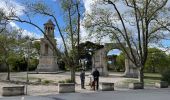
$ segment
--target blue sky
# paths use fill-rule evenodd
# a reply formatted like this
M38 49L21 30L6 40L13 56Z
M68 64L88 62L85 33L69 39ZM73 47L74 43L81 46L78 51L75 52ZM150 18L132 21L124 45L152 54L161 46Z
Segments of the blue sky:
M64 23L62 18L63 18L60 5L57 3L59 1L49 0L44 0L47 5L50 5L51 9L55 11L56 12L55 16L56 15L60 25L63 25ZM31 25L25 24L26 23L15 22L19 27L30 32L37 34L39 36L43 36L43 35L38 29ZM41 27L42 30L44 28L43 24L46 23L50 18L51 20L51 18L43 16L35 16L31 18L32 22L37 23L35 24ZM58 37L59 37L58 31L55 31L55 36ZM27 17L23 15L20 17L23 18L23 19ZM21 0L17 0L18 4ZM55 30L57 30L56 28Z
M55 15L56 15L59 22L59 25L64 26L63 15L62 10L61 12L61 7L59 5L59 1L61 0L43 0L48 5L50 5L50 8L54 10L56 12ZM40 37L44 36L43 35L39 30L32 26L27 24L16 22L14 22L13 25L14 26L24 29L26 32L27 33L33 34L34 33L36 37L40 38ZM41 16L34 16L36 17L32 18L33 23L34 22L43 29L43 24L47 22L50 18ZM95 0L81 0L84 2L85 10L86 11L90 11L90 3L94 1ZM23 0L12 0L10 1L14 2L17 9L20 9L19 5L20 6L22 6L21 3ZM60 41L61 43L61 39L58 33L57 27L55 30L55 35L58 40L57 39L58 43ZM163 42L164 46L170 46L170 41L166 41L164 40ZM83 37L86 36L87 36L87 34L85 30L81 29L82 30L84 31L81 31ZM109 42L109 40L110 39L106 38L102 41L105 42ZM2 1L6 1L4 0L0 0L0 7L3 6ZM115 50L116 51L112 52L114 55L114 52L118 53L121 51ZM21 14L19 15L23 18L25 18L25 16ZM37 1L38 0L33 0L33 1ZM26 7L25 9L27 9ZM42 0L39 0L40 1Z

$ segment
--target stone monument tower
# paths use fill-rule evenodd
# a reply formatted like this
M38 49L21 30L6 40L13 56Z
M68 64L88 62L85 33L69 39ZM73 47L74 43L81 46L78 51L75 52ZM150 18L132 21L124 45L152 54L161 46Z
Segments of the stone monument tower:
M57 55L56 57L55 52L52 46L45 36L43 37L45 38L41 38L40 47L40 52L39 65L37 67L37 71L40 72L55 72L59 70L57 63ZM46 36L49 38L52 43L56 46L56 39L54 39L54 28L55 26L51 20L48 20L48 22L44 24L44 28Z

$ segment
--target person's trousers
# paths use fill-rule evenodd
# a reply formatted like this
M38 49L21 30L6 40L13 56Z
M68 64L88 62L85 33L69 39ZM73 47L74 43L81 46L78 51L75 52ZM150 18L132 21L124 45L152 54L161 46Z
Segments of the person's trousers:
M81 80L81 88L84 88L84 80Z
M95 85L94 86L94 91L95 89L96 88L97 91L99 87L99 79L95 79L94 81ZM97 87L95 87L95 86L96 86Z

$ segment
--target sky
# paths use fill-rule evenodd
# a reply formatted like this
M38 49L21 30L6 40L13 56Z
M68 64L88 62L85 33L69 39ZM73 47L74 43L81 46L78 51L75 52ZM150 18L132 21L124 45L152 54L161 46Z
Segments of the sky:
M34 37L38 39L43 37L43 34L36 28L30 25L22 23L16 22L10 22L10 27L13 28L22 28L24 31L24 35L28 35ZM59 22L59 25L64 26L63 15L62 11L61 10L61 6L60 8L59 1L61 0L44 0L47 5L50 5L50 8L54 10L57 13L55 13ZM25 18L25 17L22 11L23 9L27 9L26 7L21 4L22 0L8 0L6 1L10 1L11 5L13 5L14 6L16 11L17 11L17 16L18 14L21 18ZM47 22L50 18L46 17L35 16L35 17L31 19L34 22L43 29L43 24ZM85 12L90 12L91 10L91 5L93 2L97 0L82 0L84 4L85 10ZM86 41L88 37L87 31L81 26L81 30L80 30L82 38L82 41ZM5 9L8 14L8 6L6 6L5 1L7 0L0 0L0 8L1 8ZM57 44L62 44L61 37L60 37L57 29L55 29L55 36L57 40ZM102 43L110 42L110 41L109 37L106 37L106 38L102 40ZM115 54L120 54L120 51L118 50L113 50L109 55L112 53ZM163 41L164 45L170 46L170 41ZM89 39L93 42L97 41L96 40L96 38L92 38L94 39ZM35 1L37 0L32 0ZM40 1L42 0L38 0Z
M20 28L24 30L23 34L26 35L30 35L28 36L34 37L38 39L43 37L43 34L39 31L40 30L34 27L34 26L23 23L17 22L10 22L10 23L9 27L11 28L15 28L19 29ZM14 6L18 16L19 16L24 19L27 17L23 14L23 10L24 10L28 9L23 5L22 4L22 0L0 0L0 8L6 9L5 10L7 14L9 10L9 8L12 6L10 5ZM50 8L55 11L55 16L57 16L57 19L60 26L63 27L64 25L63 12L61 10L61 6L60 8L59 1L61 0L42 0L44 1L46 5L50 5ZM43 24L47 22L47 21L52 18L41 16L33 16L35 17L31 17L32 22L37 23L35 24L41 27L42 30L44 27L44 25ZM62 41L60 36L58 32L58 30L55 26L55 37L57 41L57 44L62 44ZM82 1L85 5L85 10L89 9L90 7L91 1L93 0L82 0ZM88 37L86 32L81 25L81 31L80 29L83 38L85 42L85 40L88 40L83 37ZM5 1L11 2L7 4L6 5ZM35 1L42 1L40 0L32 0Z

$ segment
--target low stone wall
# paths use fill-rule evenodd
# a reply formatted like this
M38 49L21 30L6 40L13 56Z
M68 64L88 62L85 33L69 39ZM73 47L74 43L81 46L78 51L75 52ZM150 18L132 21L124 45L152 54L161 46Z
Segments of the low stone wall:
M100 90L105 91L114 91L114 83L102 82L99 84Z
M130 83L129 85L129 89L143 89L144 87L143 83L137 82L135 83Z
M158 88L168 88L168 83L163 81L155 83L155 87Z
M2 90L2 96L13 96L24 95L24 88L26 87L22 86L10 86L8 87L3 87Z
M58 83L58 92L61 93L66 93L75 92L75 84L73 83Z

